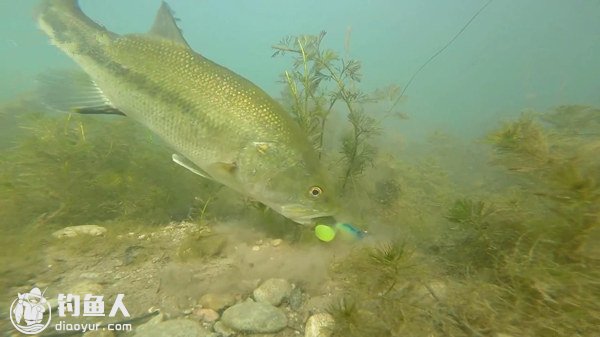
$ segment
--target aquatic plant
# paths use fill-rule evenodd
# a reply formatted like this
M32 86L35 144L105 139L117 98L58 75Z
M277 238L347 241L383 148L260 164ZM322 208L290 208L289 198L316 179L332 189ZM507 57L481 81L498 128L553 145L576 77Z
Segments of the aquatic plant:
M479 201L475 202L469 199L458 199L450 209L446 218L452 222L460 224L467 224L479 227L483 226L485 219L492 211L489 206L483 201Z
M552 127L566 132L586 136L597 136L600 129L600 113L598 108L582 105L564 105L558 107L554 110L540 116L541 120L552 125Z
M362 174L374 156L375 148L370 142L380 132L378 121L365 111L364 103L375 102L376 98L389 97L378 91L378 96L368 95L359 89L358 85L361 79L361 64L357 60L341 58L334 50L322 48L321 44L326 34L323 30L319 35L288 36L272 47L275 51L273 56L291 53L293 58L292 70L284 72L285 85L284 98L292 114L306 133L321 157L324 151L324 140L327 123L337 102L342 104L347 113L347 118L352 128L342 136L341 154L345 167L342 174L342 189L354 177ZM400 93L397 91L388 90L387 94L391 95Z
M557 111L546 114L529 114L507 124L488 138L495 151L494 163L506 167L513 176L505 181L518 187L517 194L505 199L497 196L492 209L487 206L490 202L459 199L449 209L447 219L458 226L448 228L444 247L440 248L439 255L446 269L465 279L465 286L460 292L479 291L478 300L470 303L451 303L452 310L466 317L479 317L468 321L471 326L481 332L489 331L535 335L560 336L571 335L592 336L600 321L599 291L600 285L596 281L600 275L600 255L589 247L590 240L596 240L592 235L600 226L600 186L596 183L600 177L600 143L596 135L573 129L580 126L581 112L592 122L598 118L597 109L577 107L562 107ZM574 111L571 120L564 111Z
M86 223L118 219L125 220L135 220L141 223L164 223L174 219L185 219L196 201L195 197L214 190L212 184L182 171L180 175L174 172L181 169L170 162L170 152L162 143L130 121L100 117L69 115L54 115L23 110L19 117L19 125L24 131L21 137L14 140L16 146L3 152L0 161L1 180L0 199L4 206L0 212L5 224L20 226L29 223L65 225Z
M329 331L334 336L346 336L350 337L369 336L390 336L390 332L386 330L385 325L378 318L375 312L366 310L361 306L364 306L364 302L357 302L357 299L351 296L343 296L329 306L328 311L334 319L335 324Z
M345 188L348 182L363 173L366 167L370 164L376 153L376 147L368 143L368 140L379 133L375 119L367 116L363 113L353 109L348 115L348 119L352 126L352 131L345 134L342 138L342 157L346 167L342 177L342 188Z
M505 165L511 165L510 169L516 171L534 170L539 165L544 163L548 158L548 152L549 150L545 133L543 132L540 124L536 122L531 114L524 114L515 122L505 124L501 130L493 133L488 137L488 141L493 144L496 151L503 155L503 161Z
M273 56L282 55L293 52L293 70L284 72L284 81L287 85L284 96L290 107L290 111L298 123L304 130L316 149L321 152L323 147L325 124L333 106L331 102L327 108L328 99L324 92L319 87L320 83L328 76L322 72L326 63L329 67L338 57L331 49L322 53L320 45L326 33L322 31L318 36L304 35L296 37L290 36L284 37L278 45L272 46L275 50Z
M581 125L580 117L595 122L599 110L587 107L563 107L546 114L531 112L505 124L487 138L492 150L492 163L507 170L500 171L490 168L489 180L466 188L454 187L444 164L448 151L435 152L433 157L406 163L395 161L386 171L401 187L401 198L389 204L400 208L378 229L398 234L402 231L398 224L407 222L410 229L402 242L410 242L410 249L399 243L358 249L334 265L333 276L344 292L329 310L336 319L333 336L399 336L403 335L456 336L542 335L547 336L595 336L600 320L600 248L600 183L600 134ZM384 188L386 180L378 180L381 186L372 185L372 194Z
M334 318L336 323L333 329L333 336L395 336L404 333L414 333L430 329L425 322L428 318L423 315L420 302L424 296L422 282L430 278L427 274L425 266L420 259L415 259L412 253L414 249L408 248L404 242L396 240L373 247L358 248L345 259L334 266L335 279L344 289L344 293L330 305L329 311Z

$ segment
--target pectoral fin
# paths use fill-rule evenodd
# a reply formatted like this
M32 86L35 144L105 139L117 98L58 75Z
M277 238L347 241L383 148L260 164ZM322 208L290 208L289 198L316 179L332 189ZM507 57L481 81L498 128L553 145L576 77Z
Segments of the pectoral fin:
M187 169L192 172L205 178L213 180L213 178L208 174L198 167L196 165L186 158L182 156L177 154L173 154L172 156L172 160L176 163Z
M234 188L240 189L241 187L238 177L236 175L237 169L237 165L234 163L216 162L211 164L206 167L206 170L200 168L188 159L178 154L172 154L172 160L183 167L196 174L208 179L213 180Z

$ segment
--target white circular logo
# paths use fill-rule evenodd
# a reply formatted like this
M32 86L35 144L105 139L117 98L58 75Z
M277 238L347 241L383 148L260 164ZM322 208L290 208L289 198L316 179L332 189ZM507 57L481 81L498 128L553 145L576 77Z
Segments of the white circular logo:
M35 287L28 293L18 293L18 297L12 302L10 309L10 320L14 327L20 332L24 334L35 334L40 332L47 328L50 323L51 317L51 309L50 305L43 295L39 288Z

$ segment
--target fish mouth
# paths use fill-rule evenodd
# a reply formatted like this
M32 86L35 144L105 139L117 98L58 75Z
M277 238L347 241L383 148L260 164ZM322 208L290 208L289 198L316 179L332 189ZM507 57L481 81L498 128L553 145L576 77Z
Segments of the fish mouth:
M331 222L331 219L333 219L333 212L327 212L320 210L308 208L302 205L294 204L281 206L277 209L279 213L292 220L303 225L312 225L316 223L320 219L326 219L327 223Z

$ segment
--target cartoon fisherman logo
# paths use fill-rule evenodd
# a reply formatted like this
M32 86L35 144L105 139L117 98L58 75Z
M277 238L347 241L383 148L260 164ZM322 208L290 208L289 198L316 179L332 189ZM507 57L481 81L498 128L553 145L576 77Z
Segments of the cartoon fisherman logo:
M43 294L38 287L34 287L29 293L18 293L18 298L12 302L10 310L10 318L13 325L19 332L26 334L35 334L41 332L49 325L51 317L51 308L47 300L43 296Z

